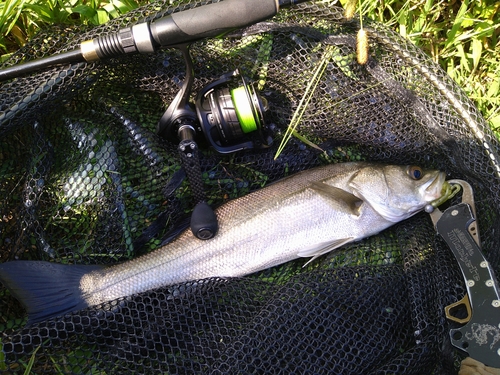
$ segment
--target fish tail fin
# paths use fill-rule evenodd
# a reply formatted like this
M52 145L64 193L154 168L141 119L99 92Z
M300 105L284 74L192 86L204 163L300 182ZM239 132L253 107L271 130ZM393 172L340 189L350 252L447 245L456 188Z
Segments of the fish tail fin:
M28 312L28 324L39 322L60 315L88 307L80 289L80 280L83 275L103 267L100 266L66 265L41 261L14 261L0 264L0 281L11 293L17 299L21 302Z

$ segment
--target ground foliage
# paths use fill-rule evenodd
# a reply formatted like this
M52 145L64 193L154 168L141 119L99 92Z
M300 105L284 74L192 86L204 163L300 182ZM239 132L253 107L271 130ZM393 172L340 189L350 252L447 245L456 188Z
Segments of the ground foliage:
M500 129L500 3L494 0L455 0L451 1L435 0L362 0L357 7L364 17L375 20L389 26L430 55L464 90L475 103L492 128L496 131ZM22 46L40 30L55 25L99 25L152 1L138 0L6 0L0 4L0 48L3 52L3 59ZM349 0L340 0L344 7Z

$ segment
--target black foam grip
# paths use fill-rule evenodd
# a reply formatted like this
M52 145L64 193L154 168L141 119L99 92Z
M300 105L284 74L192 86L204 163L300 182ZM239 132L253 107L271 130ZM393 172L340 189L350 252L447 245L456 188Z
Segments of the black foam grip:
M161 18L150 25L151 34L156 42L163 47L168 47L179 44L189 43L207 37L216 37L232 30L250 25L269 18L275 15L278 10L278 5L276 0L225 0L221 2L214 3L184 11L175 13L169 16Z

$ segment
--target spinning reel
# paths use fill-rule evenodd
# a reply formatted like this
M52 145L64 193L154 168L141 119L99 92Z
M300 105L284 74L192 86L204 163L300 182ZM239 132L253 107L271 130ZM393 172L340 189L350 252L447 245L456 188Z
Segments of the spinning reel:
M308 0L226 0L170 14L150 22L145 22L121 29L117 32L102 35L94 39L83 41L76 49L0 70L0 81L11 79L21 75L54 65L82 62L91 62L133 53L152 53L159 48L175 47L182 51L186 64L186 77L181 89L160 120L157 131L160 136L179 143L179 150L182 163L191 185L195 198L198 202L191 219L191 227L197 238L206 239L213 237L219 228L214 213L206 203L203 189L196 138L203 137L219 152L227 153L250 148L259 148L268 147L271 143L270 137L266 137L263 114L266 108L266 102L255 90L252 85L247 84L237 71L224 75L220 79L204 88L198 95L195 105L188 103L193 81L193 65L188 49L188 44L204 38L220 36L230 31L254 24L274 16L281 8L298 4ZM242 82L233 87L237 78Z
M194 77L193 66L188 45L177 46L182 52L186 65L186 76L180 91L175 97L160 120L157 129L159 135L173 142L179 142L178 149L181 159L181 163L186 172L196 203L191 218L191 230L198 239L210 239L217 233L218 229L217 219L213 211L206 202L203 186L197 139L206 139L213 148L221 153L229 153L246 149L270 147L273 139L266 134L264 113L267 109L267 101L261 97L252 85L247 83L237 70L226 74L216 81L203 88L198 94L194 104L189 102Z

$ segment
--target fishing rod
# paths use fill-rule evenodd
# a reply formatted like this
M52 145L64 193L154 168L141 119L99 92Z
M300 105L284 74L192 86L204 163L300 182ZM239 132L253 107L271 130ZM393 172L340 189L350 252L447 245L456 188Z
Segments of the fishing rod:
M0 71L0 82L45 68L63 64L92 62L134 53L153 53L160 48L177 48L182 52L186 65L186 77L182 87L158 123L157 134L166 139L177 144L182 166L190 183L196 205L192 213L190 225L193 233L199 239L206 240L215 236L218 231L218 220L212 208L207 204L204 192L198 149L197 138L203 137L220 153L228 153L251 148L265 148L271 146L272 140L267 134L263 115L267 108L266 102L237 70L226 74L200 91L195 104L189 102L193 80L193 65L189 52L189 44L205 38L221 36L233 30L251 25L274 16L281 8L301 3L309 0L224 0L184 11L174 13L151 22L146 22L122 29L115 33L104 35L83 42L75 50L13 66Z
M225 1L210 4L180 12L174 13L151 22L146 22L122 29L115 33L103 35L94 39L83 41L77 49L63 53L17 65L0 70L0 81L4 81L51 66L72 63L91 62L133 53L152 53L161 48L168 48L183 44L189 44L201 39L220 36L239 28L245 27L272 17L283 7L287 7L304 2L309 0L223 0Z

